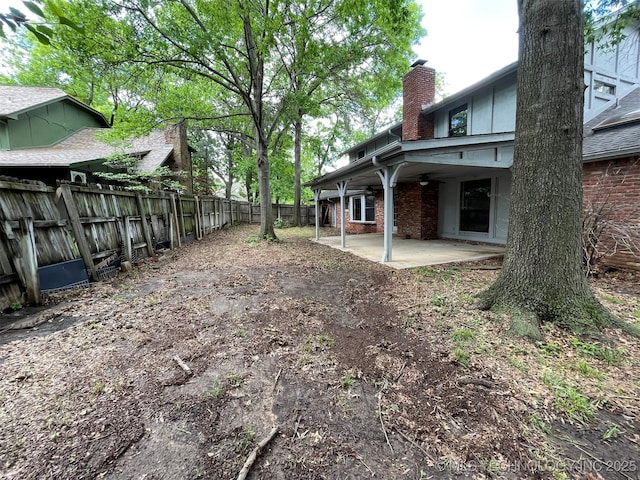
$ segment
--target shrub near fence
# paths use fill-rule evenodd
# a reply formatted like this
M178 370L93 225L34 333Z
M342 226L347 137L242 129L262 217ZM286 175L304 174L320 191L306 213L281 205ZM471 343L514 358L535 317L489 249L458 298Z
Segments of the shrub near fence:
M0 237L0 309L5 310L15 304L40 303L40 293L104 279L117 274L123 262L135 263L142 258L155 255L158 250L179 247L227 225L260 221L259 207L244 202L208 196L186 195L170 192L139 193L120 190L108 187L81 185L63 182L55 189L36 182L0 178L0 221L2 233ZM292 206L273 205L274 217L293 222ZM313 223L315 212L313 207L302 207L302 223Z

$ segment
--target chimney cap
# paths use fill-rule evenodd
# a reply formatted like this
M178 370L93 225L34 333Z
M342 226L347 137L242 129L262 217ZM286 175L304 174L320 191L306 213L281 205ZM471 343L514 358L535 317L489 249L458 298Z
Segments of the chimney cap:
M411 68L413 68L417 66L422 66L426 64L427 62L427 60L421 59L417 59L411 64Z

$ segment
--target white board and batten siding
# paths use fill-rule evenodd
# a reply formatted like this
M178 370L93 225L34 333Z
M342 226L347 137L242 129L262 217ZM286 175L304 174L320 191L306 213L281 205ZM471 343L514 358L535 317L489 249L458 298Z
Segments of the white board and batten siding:
M608 46L600 42L595 45L593 43L586 46L584 77L585 84L587 88L585 92L585 122L590 120L615 103L617 97L621 97L637 86L640 78L640 31L637 26L627 27L624 31L625 39L615 46Z

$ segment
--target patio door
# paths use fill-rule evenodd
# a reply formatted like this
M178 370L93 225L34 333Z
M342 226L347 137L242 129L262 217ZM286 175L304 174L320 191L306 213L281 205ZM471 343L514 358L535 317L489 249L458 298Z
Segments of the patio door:
M459 231L464 232L489 233L490 220L491 190L491 178L486 179L467 181L461 182L460 216Z

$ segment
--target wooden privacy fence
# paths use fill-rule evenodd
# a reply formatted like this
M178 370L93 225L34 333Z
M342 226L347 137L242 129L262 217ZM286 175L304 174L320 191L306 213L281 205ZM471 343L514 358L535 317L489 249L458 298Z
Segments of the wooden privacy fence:
M124 262L134 263L140 259L154 255L160 249L173 248L192 241L226 225L239 222L239 202L207 196L186 195L164 192L147 194L65 183L56 189L34 182L0 180L0 222L2 233L0 237L0 309L5 309L24 302L39 303L41 293L108 278L116 274Z
M0 309L5 310L15 304L40 303L42 292L54 291L105 279L117 274L123 265L132 264L163 249L171 249L190 242L226 225L261 222L259 208L246 202L223 199L211 196L183 195L168 192L140 193L102 187L63 183L56 189L34 182L0 178ZM274 217L293 223L293 206L273 205ZM314 225L314 207L302 207L302 222Z

